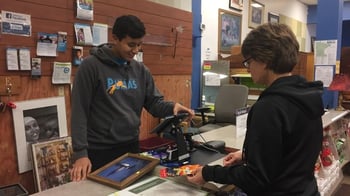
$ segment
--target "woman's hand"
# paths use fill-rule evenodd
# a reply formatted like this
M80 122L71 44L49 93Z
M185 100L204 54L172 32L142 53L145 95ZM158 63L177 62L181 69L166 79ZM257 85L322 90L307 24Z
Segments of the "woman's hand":
M223 162L223 166L229 166L239 162L242 161L242 151L238 151L230 153L228 155L224 157Z
M192 175L188 175L187 178L188 181L194 183L194 184L203 185L206 181L203 179L202 172L203 167L201 165L200 167L196 169L196 170L192 172Z

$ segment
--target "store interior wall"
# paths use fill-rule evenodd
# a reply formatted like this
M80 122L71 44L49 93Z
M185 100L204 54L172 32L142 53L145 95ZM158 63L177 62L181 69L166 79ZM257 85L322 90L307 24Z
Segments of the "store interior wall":
M229 8L229 3L225 0L217 0L214 5L211 0L201 0L201 24L205 24L205 29L201 33L201 59L193 59L193 66L203 65L202 64L204 60L218 60L218 54L218 9L225 9L242 15L242 19L241 42L244 38L251 30L248 26L248 21L249 1L247 0L243 1L243 8L241 12L236 11ZM315 18L317 18L317 6L308 6L296 0L281 0L277 1L271 0L259 0L259 2L265 5L264 21L267 22L268 12L272 12L277 14L282 13L286 16L293 18L307 25L306 32L304 52L311 52L312 50L311 37L316 36L316 29ZM343 15L344 20L350 18L350 2L344 2L344 17ZM200 95L197 95L195 91L192 91L192 96L199 98L192 101L192 106L198 106L200 103ZM192 80L192 86L199 86L200 80ZM350 37L343 36L343 42L348 43L347 38L350 43ZM343 32L348 31L349 25L343 26ZM193 26L193 29L200 27L198 26ZM197 70L194 66L192 70ZM201 78L196 76L192 78ZM195 74L202 74L199 72Z

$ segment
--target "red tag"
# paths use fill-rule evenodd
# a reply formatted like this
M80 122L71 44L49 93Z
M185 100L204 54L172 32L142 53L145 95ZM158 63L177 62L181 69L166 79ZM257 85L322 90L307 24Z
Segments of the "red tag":
M167 168L162 168L160 171L160 177L165 178L167 177Z

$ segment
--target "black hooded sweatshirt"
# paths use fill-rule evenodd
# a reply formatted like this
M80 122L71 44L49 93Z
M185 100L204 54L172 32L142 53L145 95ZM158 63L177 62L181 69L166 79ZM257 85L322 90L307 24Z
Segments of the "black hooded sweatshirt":
M322 97L323 86L321 82L317 81L313 82L308 82L303 78L299 76L288 76L277 79L267 88L262 92L258 99L249 112L247 122L247 130L243 148L243 163L227 167L217 166L205 166L202 172L203 178L207 181L213 181L224 184L233 184L245 191L249 196L256 195L262 196L265 195L271 196L282 195L319 195L314 173L314 166L321 149L323 135L322 116L324 112Z

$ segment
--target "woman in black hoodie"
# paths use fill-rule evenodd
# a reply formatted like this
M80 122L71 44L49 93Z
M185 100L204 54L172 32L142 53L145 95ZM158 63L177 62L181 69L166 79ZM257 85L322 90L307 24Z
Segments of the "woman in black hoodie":
M253 82L267 86L249 112L247 122L247 131L242 151L229 154L224 159L224 166L204 166L195 171L193 175L188 177L189 181L200 185L206 181L213 181L223 184L233 184L240 188L249 195L266 195L270 196L283 195L319 195L316 180L314 174L314 166L321 149L323 133L322 118L324 111L322 99L323 83L318 81L308 82L302 76L292 75L292 71L298 60L299 45L294 34L288 26L283 24L268 23L264 24L253 30L248 34L242 45L242 54L245 58L243 64L251 74Z

